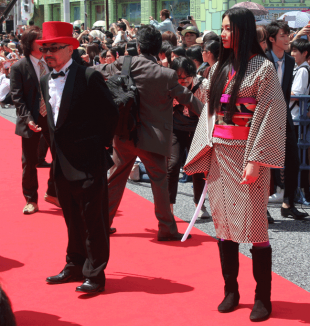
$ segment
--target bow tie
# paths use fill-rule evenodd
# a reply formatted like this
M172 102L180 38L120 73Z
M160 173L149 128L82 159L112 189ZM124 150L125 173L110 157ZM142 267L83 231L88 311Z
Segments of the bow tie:
M65 75L66 74L62 71L58 72L60 73L51 73L51 77L54 79L58 78L59 76L64 77Z

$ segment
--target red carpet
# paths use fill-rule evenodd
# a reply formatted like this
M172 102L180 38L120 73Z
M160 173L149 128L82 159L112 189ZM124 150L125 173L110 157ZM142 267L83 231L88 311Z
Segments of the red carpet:
M177 326L250 325L249 316L253 303L255 285L252 276L250 259L241 255L240 260L241 267L239 277L241 297L240 308L231 314L219 314L216 307L223 297L223 284L220 268L216 241L197 229L193 229L193 239L182 243L159 243L155 241L157 224L154 214L153 204L127 189L114 225L119 230L111 239L111 258L106 272L107 278L106 291L95 297L78 294L74 290L79 283L60 285L46 285L45 278L60 272L65 263L66 229L60 209L42 201L46 188L48 169L39 169L40 184L39 195L39 204L40 212L29 216L21 214L24 203L21 188L21 138L14 135L14 125L0 117L0 199L1 225L0 248L0 281L10 297L19 326L76 326L80 325L85 326ZM309 293L274 273L272 294L273 308L272 318L261 324L268 325L297 325L310 323L310 293ZM186 229L187 223L178 219L178 227L182 232Z

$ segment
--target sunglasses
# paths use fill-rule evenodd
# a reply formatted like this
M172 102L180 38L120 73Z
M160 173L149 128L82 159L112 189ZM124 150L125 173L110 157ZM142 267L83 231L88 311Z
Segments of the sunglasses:
M52 53L54 53L69 46L67 43L67 45L56 47L58 46L44 47L39 48L39 51L43 53L47 53L48 51Z

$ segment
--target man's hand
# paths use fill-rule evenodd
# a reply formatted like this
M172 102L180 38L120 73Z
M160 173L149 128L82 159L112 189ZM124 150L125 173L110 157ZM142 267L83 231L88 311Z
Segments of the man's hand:
M150 15L149 20L153 20L155 19L151 16Z
M243 179L241 183L239 184L249 184L253 183L258 179L259 173L259 164L255 162L249 162L246 166L243 173L242 177Z
M81 55L81 58L87 63L91 62L90 61L89 56L88 54L84 54L86 55Z
M37 125L32 121L31 120L28 124L28 126L32 131L37 132L39 132L43 129Z

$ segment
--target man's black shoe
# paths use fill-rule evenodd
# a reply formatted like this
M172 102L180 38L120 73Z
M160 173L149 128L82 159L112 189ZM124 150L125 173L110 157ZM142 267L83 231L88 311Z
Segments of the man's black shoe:
M267 214L268 224L274 224L275 221L274 220L271 216L268 210L267 209Z
M77 292L82 292L86 293L91 294L102 292L104 291L105 287L105 285L91 281L90 279L86 279L84 283L81 285L75 288Z
M177 234L169 236L163 237L158 237L157 240L160 241L180 241L182 239L183 235L184 234L178 233ZM188 239L190 239L192 236L189 234L187 238Z
M306 217L310 215L307 213L298 211L295 206L287 208L281 207L281 215L286 218L292 218L296 220L304 220L305 216Z
M51 167L51 163L49 163L44 160L44 161L40 162L35 166L38 168L49 168Z
M117 229L116 231L116 228L114 228L110 227L109 232L110 235L116 233Z
M73 282L79 281L83 281L84 278L82 274L81 275L71 274L69 270L64 270L57 275L49 277L47 277L46 282L50 284L59 284Z

